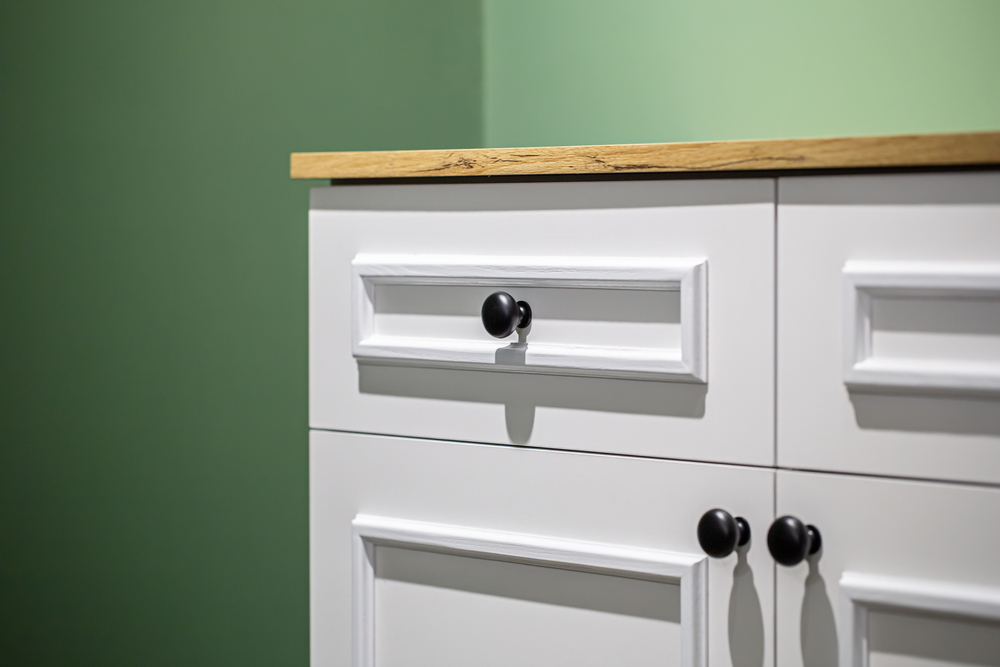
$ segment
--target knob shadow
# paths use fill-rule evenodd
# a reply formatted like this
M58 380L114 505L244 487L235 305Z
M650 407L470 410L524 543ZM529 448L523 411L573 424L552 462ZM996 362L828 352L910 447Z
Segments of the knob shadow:
M747 561L747 555L750 545L736 549L738 561L733 571L733 581L729 604L728 623L728 631L730 654L733 667L762 667L764 661L765 633L760 599L755 586L753 573Z
M837 667L839 653L834 611L827 590L825 581L820 572L819 564L821 552L806 558L809 570L805 583L800 620L800 643L804 667Z
M505 420L507 430L511 443L520 445L527 444L530 439L534 424L535 414L535 405L525 397L514 396L505 402ZM518 341L496 350L495 361L497 365L516 366L524 366L526 362L527 340L527 335L530 331L530 322L527 328L517 328Z

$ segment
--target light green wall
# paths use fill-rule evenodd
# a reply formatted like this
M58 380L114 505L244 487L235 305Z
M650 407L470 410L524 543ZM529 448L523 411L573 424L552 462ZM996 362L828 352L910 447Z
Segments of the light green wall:
M67 1L7 0L0 4L0 665L305 666L308 662L307 340L306 217L309 184L288 179L290 151L475 146L481 138L479 5L461 0L282 0Z
M733 0L484 0L484 120L486 146L517 146L741 139L1000 129L1000 3L996 0L842 0L838 1L768 0L741 2Z

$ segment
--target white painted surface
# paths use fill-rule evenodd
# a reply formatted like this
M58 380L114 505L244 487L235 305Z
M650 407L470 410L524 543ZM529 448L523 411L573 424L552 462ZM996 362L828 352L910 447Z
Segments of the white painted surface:
M707 262L703 259L650 258L445 256L437 255L361 255L352 260L352 352L358 362L431 368L692 382L707 382ZM665 337L651 345L630 345L625 341L620 326L605 326L600 339L594 326L587 327L595 340L585 343L553 337L546 300L527 301L530 288L549 288L557 299L574 299L573 289L587 290L586 297L625 301L644 292L674 292L678 293L679 345ZM481 326L474 336L465 328L442 326L436 335L427 335L427 326L401 330L398 316L387 324L377 305L380 287L424 287L428 293L429 309L440 309L438 303L454 297L454 291L440 288L466 288L483 286L483 299L467 304L467 320L478 316L485 294L499 290L514 292L516 300L526 300L539 317L515 338L501 341L488 335ZM541 337L530 335L533 328L542 331ZM459 318L451 316L448 325Z
M1000 516L1000 488L783 471L777 471L777 515L790 514L819 528L824 543L820 556L792 568L777 567L777 657L781 667L864 667L866 658L874 655L870 665L921 664L923 660L945 664L963 663L966 657L992 653L1000 636L995 632L1000 588L1000 570L997 566L1000 538L996 517ZM850 603L851 595L862 604Z
M382 617L374 611L376 666L379 648L395 661L409 649L427 656L444 650L436 638L446 637L447 629L466 639L460 650L475 651L490 639L492 624L515 629L522 614L553 627L550 643L537 631L520 643L508 636L507 656L533 648L548 656L563 655L565 660L546 664L574 664L562 648L576 621L603 629L608 646L628 645L633 640L656 644L654 657L680 660L671 646L679 630L671 628L685 603L667 589L659 589L672 604L652 619L640 608L651 589L607 589L608 566L632 570L634 576L659 578L663 586L702 558L695 531L699 517L711 507L724 507L749 520L756 536L748 551L705 563L708 591L707 645L710 665L746 667L771 664L773 563L763 541L772 513L773 472L758 469L493 446L312 431L310 451L310 578L312 663L315 667L350 664L352 652L352 562L368 558L380 548L353 538L352 523L358 515L392 517L392 535L371 529L378 539L403 547L431 539L422 547L466 551L473 542L511 559L510 545L563 561L573 559L589 573L567 585L564 571L520 562L526 569L482 569L467 563L445 568L440 562L394 563L412 575L387 575L388 584L373 576L353 595L400 602ZM379 628L389 631L424 621L413 613L426 604L443 605L427 623L427 633L377 637ZM542 605L515 592L538 590L531 580L548 581L545 570L550 570L552 596ZM509 597L479 590L507 580ZM604 608L592 609L595 595L607 600ZM419 526L401 537L399 528ZM578 588L583 600L567 593ZM422 579L411 574L423 567Z
M988 365L1000 362L1000 298L970 297L955 299L933 297L929 298L876 298L873 305L872 356L886 358L974 362Z
M542 314L534 316L529 338L532 343L600 347L612 339L621 347L681 350L680 293L675 291L631 290L518 286L509 290L520 300L526 301ZM485 330L480 314L482 303L497 288L486 286L423 286L383 285L375 287L374 333L379 336L456 339L499 344ZM500 346L519 341L519 336L511 335Z
M920 643L916 635L932 633L935 637L935 650L919 657L937 664L950 653L968 653L969 642L975 643L975 654L993 655L1000 661L1000 606L1000 588L965 585L937 581L901 578L844 571L839 582L841 601L841 664L845 667L869 667L871 652L886 655L885 661L892 663L900 653L910 654Z
M874 610L869 613L869 647L867 659L869 667L960 667L1000 665L1000 624L990 621L983 621L939 615L906 613L895 610Z
M679 586L625 578L446 555L378 547L377 554L379 574L376 578L376 664L380 667L409 667L413 665L503 667L511 665L563 665L603 667L611 665L662 667L681 663L681 625L675 609L679 606ZM489 618L485 623L468 624L468 618Z
M917 392L941 395L1000 392L1000 267L1000 263L867 262L848 261L843 268L844 285L843 308L844 334L842 341L844 383L854 389ZM908 314L913 325L922 311L927 331L890 332L877 338L879 326L883 328L906 327ZM965 322L969 333L956 335L948 333L962 329Z
M773 463L774 237L773 180L666 181L334 187L314 189L310 217L310 425L316 428L652 456L769 465ZM710 334L704 358L712 358L708 384L386 366L358 363L352 353L351 263L357 255L423 255L559 258L595 258L614 266L646 259L704 258L711 267L707 301ZM573 313L560 324L537 307L528 343L564 345L586 340L574 350L579 357L588 345L607 359L607 349L628 338L639 351L615 353L624 365L631 353L642 367L651 358L643 343L683 339L683 313L671 320L669 303L663 303L666 316L647 323L623 317L638 312L636 291L621 290L622 301L600 298L567 305L565 289L556 302ZM438 312L375 313L375 332L395 337L403 327L415 325L421 347L443 330L471 337L477 313L455 313L442 306ZM496 350L483 331L477 340ZM656 348L668 364L671 350ZM408 295L433 303L427 293ZM471 293L454 293L471 302Z
M999 360L997 300L986 290L940 281L988 276L1000 260L1000 174L970 174L793 178L780 181L777 400L774 406L774 227L770 180L336 187L313 190L310 230L310 424L316 428L391 434L374 436L313 430L310 447L311 650L313 666L346 665L352 660L351 622L359 612L368 665L459 664L679 664L685 630L681 588L668 577L639 579L565 560L591 552L700 554L694 530L703 511L719 506L750 520L754 537L749 551L707 563L707 653L710 665L744 667L1000 665L1000 622L997 618L1000 488L731 466L725 462L772 466L776 406L778 463L786 467L1000 484L1000 401L969 380ZM712 266L709 296L711 374L707 384L362 365L352 356L351 263L356 256L376 255L544 258L578 264L585 257L620 266L650 258L705 258ZM470 309L495 287L524 290L514 296L544 305L528 338L535 343L605 348L613 341L639 350L683 349L682 305L675 292L604 288L521 284L507 276L496 285L376 285L370 337L484 341L495 347ZM776 511L819 526L825 544L819 558L794 568L775 568L764 539ZM387 519L396 537L353 538L352 523L359 515ZM845 308L844 267L868 289L870 304ZM547 562L517 557L510 544L546 552ZM369 575L352 582L352 563L375 563ZM440 542L472 537L485 551ZM666 461L662 457L706 460L715 464ZM499 443L481 446L426 438ZM510 447L511 441L549 449Z
M877 267L883 279L886 267L923 267L922 271L890 275L891 279L923 280L930 265L947 268L917 290L925 296L943 278L954 287L993 274L982 267L1000 262L1000 175L993 173L780 178L778 217L778 464L786 467L1000 483L1000 404L995 395L914 395L912 383L955 389L993 387L993 342L996 301L987 300L959 309L947 286L936 294L950 299L952 307L928 306L900 310L900 304L881 303L882 326L890 336L870 339L874 355L861 362L862 381L876 379L880 385L851 390L845 384L845 353L851 355L850 341L845 345L845 331L859 332L844 314L844 266ZM975 336L978 359L969 361L972 347L962 350L962 335ZM910 387L888 386L905 378ZM864 352L865 336L853 349ZM879 319L879 299L875 299L875 318Z
M483 567L450 558L454 571L465 570L467 588L473 585L480 594L485 585L496 595L511 597L517 587L539 591L554 582L556 586L574 583L583 588L594 584L577 577L575 582L568 581L564 570L621 578L671 584L680 588L675 600L670 590L663 591L666 600L676 603L676 610L660 610L668 618L675 616L680 627L679 664L688 667L704 667L707 663L707 556L677 553L541 536L361 515L352 522L354 539L353 580L353 664L357 667L373 667L378 662L376 644L404 656L415 652L434 656L464 654L480 664L487 653L492 661L507 661L488 647L504 641L496 626L532 624L536 605L501 605L500 618L496 618L488 604L460 604L451 610L454 623L447 633L453 635L465 625L458 619L477 618L476 624L458 634L465 637L484 637L493 639L466 644L452 639L443 644L439 622L431 625L439 630L436 643L418 629L428 616L440 611L435 602L449 603L439 595L430 599L431 606L421 607L413 601L427 596L405 595L412 587L403 586L405 604L412 613L404 622L396 609L392 614L395 628L411 625L406 634L421 637L415 650L412 639L401 646L392 636L380 641L376 634L376 574L388 555L396 567L396 579L417 579L426 585L454 588L457 580L440 576L442 564L435 565L420 555L400 558L400 550L496 561L531 567L526 568ZM515 635L505 638L516 656L531 655L531 663L565 662L566 639L533 635L528 647ZM632 653L633 627L611 621L611 626L596 630ZM500 583L504 575L522 578L503 588ZM569 614L582 622L597 620L589 614ZM380 555L379 547L393 547L395 551ZM634 586L618 594L635 596ZM424 577L412 577L422 564ZM660 658L679 656L660 650ZM530 618L517 618L518 608ZM588 658L588 665L597 658L599 653ZM462 647L452 654L453 643ZM546 600L551 606L559 597Z

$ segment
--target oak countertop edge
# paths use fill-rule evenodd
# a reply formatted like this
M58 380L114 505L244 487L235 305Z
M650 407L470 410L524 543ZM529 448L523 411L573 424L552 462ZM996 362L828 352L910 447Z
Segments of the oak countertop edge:
M297 179L364 179L480 176L559 175L750 171L786 171L828 169L861 169L1000 165L1000 131L980 132L797 139L517 148L297 153L291 154L291 177Z

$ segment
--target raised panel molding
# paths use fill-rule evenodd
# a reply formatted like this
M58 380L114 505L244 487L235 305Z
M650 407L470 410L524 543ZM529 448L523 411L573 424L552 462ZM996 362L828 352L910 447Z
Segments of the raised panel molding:
M361 255L352 261L353 280L352 351L358 362L507 372L707 383L707 261L703 258L609 258L376 255ZM508 286L675 291L680 293L681 348L641 348L528 342L523 344L490 341L375 335L375 285L504 285ZM523 364L502 364L495 361L498 348L523 348Z
M676 584L680 586L681 609L682 665L686 667L707 667L707 565L705 556L624 547L604 544L363 515L358 515L353 522L353 667L374 667L375 625L375 546L386 546L451 554L473 557Z
M843 268L844 295L843 302L843 378L846 385L859 389L890 389L926 393L1000 393L1000 363L942 359L917 359L881 358L873 356L872 335L873 300L880 297L913 298L1000 298L1000 264L990 263L887 262L848 261Z
M927 612L989 620L1000 620L1000 589L996 588L844 572L839 583L843 616L844 620L840 656L841 667L869 667L868 629L870 609L894 609Z

